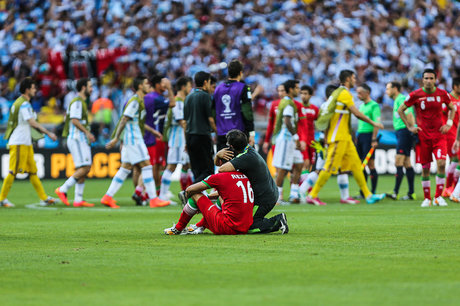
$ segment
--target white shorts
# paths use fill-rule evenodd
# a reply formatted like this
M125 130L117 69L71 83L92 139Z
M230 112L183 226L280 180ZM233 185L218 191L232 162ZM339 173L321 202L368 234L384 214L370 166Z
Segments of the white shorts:
M150 159L146 145L142 142L143 143L139 143L132 145L123 144L121 152L121 162L124 163L128 163L132 165L138 164L139 163L143 161L149 161Z
M183 164L184 154L188 156L188 154L184 151L185 147L184 146L181 146L177 147L169 147L168 149L167 160L167 164Z
M190 159L188 153L185 151L182 152L181 160L181 164L183 165L190 164Z
M89 166L92 164L92 160L91 149L87 142L82 142L78 140L72 139L68 139L67 142L67 146L72 156L75 168L79 168L85 166Z
M275 168L287 170L289 171L292 170L293 164L303 164L303 156L300 150L296 150L296 144L294 140L290 139L276 138L276 145L272 164Z

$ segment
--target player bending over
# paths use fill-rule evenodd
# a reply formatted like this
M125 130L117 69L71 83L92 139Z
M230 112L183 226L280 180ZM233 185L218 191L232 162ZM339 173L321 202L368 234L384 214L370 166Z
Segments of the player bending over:
M212 232L217 235L227 235L246 234L253 222L252 212L254 204L254 194L251 185L247 176L240 172L236 171L232 172L223 172L209 176L202 181L189 186L186 190L186 197L189 197L188 202L184 207L177 224L170 228L164 230L165 234L170 235L187 234L186 226L196 213L201 212L203 216L202 224ZM218 191L206 196L202 191L213 187ZM221 206L215 204L210 200L219 198L221 199Z

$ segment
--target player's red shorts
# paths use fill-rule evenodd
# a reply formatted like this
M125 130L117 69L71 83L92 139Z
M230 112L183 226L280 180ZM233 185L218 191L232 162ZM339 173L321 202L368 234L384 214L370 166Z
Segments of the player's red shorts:
M308 159L309 160L311 165L313 165L315 163L316 153L315 155L316 151L314 148L308 146L305 151L301 151L302 155L303 155L303 159L304 161Z
M451 135L447 135L446 139L447 145L447 154L448 154L450 158L455 157L457 156L458 152L453 152L453 145L455 141L455 137L448 137Z
M153 165L159 165L166 166L166 143L162 141L157 139L157 143L155 145L147 147L150 158L150 163Z
M241 232L236 231L227 225L225 221L226 217L222 212L216 205L212 203L210 199L205 196L203 196L198 200L197 205L204 218L204 223L203 225L216 235L229 235L246 234Z
M416 146L416 163L419 163L423 165L432 162L432 154L434 154L436 160L442 159L446 160L447 150L447 142L446 137L438 137L440 138L426 139L422 139L421 137L419 142Z

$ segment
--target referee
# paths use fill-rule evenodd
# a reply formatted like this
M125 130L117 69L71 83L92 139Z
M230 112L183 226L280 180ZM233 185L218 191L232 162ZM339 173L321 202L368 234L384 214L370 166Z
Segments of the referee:
M378 144L377 137L379 129L361 120L358 121L357 152L362 162L372 147L376 148ZM363 84L357 88L358 98L365 103L360 104L359 110L373 121L380 123L381 112L378 103L374 101L370 98L371 89L367 84ZM373 154L370 159L367 165L370 171L371 183L371 192L375 195L378 180L378 176L374 162L375 154ZM367 182L367 173L364 168L364 175Z
M208 176L214 174L213 153L214 155L211 132L216 131L216 127L212 112L212 104L211 97L209 93L211 80L211 74L201 71L196 73L194 79L196 87L186 98L184 104L184 118L186 122L186 141L187 151L189 155L191 167L194 177L194 182L200 182Z

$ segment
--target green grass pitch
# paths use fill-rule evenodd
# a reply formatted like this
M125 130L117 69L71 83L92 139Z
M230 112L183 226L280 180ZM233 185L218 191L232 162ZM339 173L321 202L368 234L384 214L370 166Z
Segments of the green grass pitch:
M448 207L420 208L421 200L408 202L395 202L387 199L376 205L361 204L354 206L340 205L336 180L332 177L320 194L321 199L329 204L323 208L306 205L277 206L273 213L286 212L290 228L289 235L216 236L209 234L194 236L165 236L162 230L177 221L180 211L177 206L161 208L135 207L130 199L133 184L126 182L117 195L122 208L118 210L111 210L98 204L93 208L68 208L60 204L53 208L34 209L25 206L39 201L29 181L16 181L8 198L17 205L14 209L0 209L0 305L291 305L458 305L460 298L460 204L450 203ZM109 186L110 180L89 180L86 184L85 197L96 202ZM394 180L392 176L380 177L379 192L391 191ZM51 193L63 180L44 181L45 190ZM416 178L416 189L421 199L420 177ZM352 183L352 195L357 193L356 185ZM173 182L173 191L178 191L178 184ZM407 191L405 180L401 192Z

